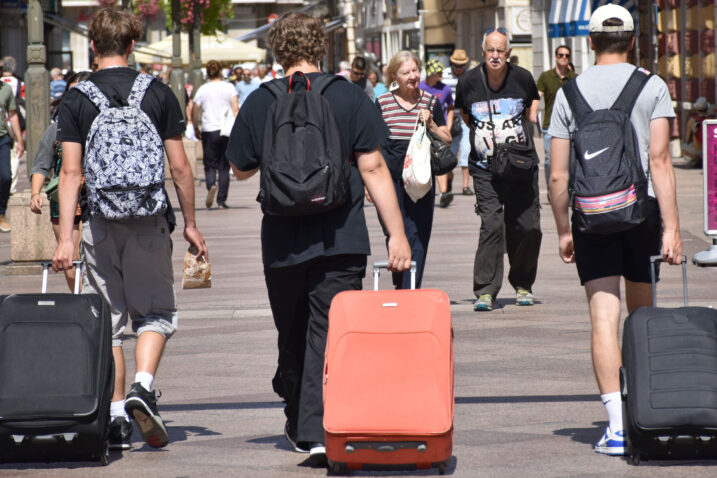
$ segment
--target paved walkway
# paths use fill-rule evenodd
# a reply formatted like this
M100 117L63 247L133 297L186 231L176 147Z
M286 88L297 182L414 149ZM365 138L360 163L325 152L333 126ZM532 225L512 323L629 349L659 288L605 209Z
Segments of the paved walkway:
M557 256L557 239L551 212L543 194L542 224L544 233L534 307L516 307L507 281L497 300L500 308L490 313L472 312L472 268L479 227L471 197L457 196L449 209L437 209L423 286L443 289L451 296L455 343L455 445L449 474L462 477L585 477L612 476L645 477L713 477L717 462L700 461L669 463L644 462L638 467L629 466L624 459L599 456L591 450L607 423L592 374L586 301L573 265L564 265ZM206 290L178 290L181 329L169 343L155 386L163 392L159 408L168 426L171 443L159 452L146 447L135 432L132 451L112 454L110 466L103 468L89 463L0 465L0 476L117 477L155 476L162 477L229 476L255 477L326 476L326 469L313 469L303 464L304 456L291 452L283 437L283 408L269 385L276 363L275 334L262 275L259 241L260 209L255 201L258 177L247 182L230 184L229 210L204 209L204 183L197 183L197 220L209 246L213 272L213 288ZM678 168L677 173L684 249L689 258L709 245L702 232L702 176L699 170ZM717 269L701 269L689 264L690 302L696 305L717 305ZM0 234L0 291L5 294L39 290L38 276L8 276L3 269L9 260L9 236ZM679 269L665 270L659 292L661 305L680 305ZM385 258L383 240L373 207L366 207L374 253L370 260ZM175 275L179 281L186 244L180 233L175 233ZM425 476L438 474L434 471L358 472L355 476ZM51 291L65 291L64 278L52 276Z

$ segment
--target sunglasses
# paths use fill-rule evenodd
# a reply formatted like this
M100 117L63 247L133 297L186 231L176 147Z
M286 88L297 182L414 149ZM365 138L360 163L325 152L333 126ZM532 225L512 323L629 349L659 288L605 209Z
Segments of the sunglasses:
M556 56L556 57L561 58L570 58L571 55L568 53L558 53Z
M467 66L466 64L460 65L454 63L450 63L450 66L455 69L463 69Z
M363 77L365 73L366 72L361 71L357 71L352 69L351 72L352 73L357 76L359 77Z
M496 31L499 33L505 35L503 36L508 36L508 32L506 28L502 27L491 27L485 30L485 35L488 35Z

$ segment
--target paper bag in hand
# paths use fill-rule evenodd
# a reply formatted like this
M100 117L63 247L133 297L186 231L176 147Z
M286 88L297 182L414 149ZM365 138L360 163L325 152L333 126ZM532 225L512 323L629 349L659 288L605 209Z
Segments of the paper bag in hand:
M211 288L211 267L204 256L197 259L198 248L192 244L189 248L185 256L184 263L184 269L182 285L182 289Z

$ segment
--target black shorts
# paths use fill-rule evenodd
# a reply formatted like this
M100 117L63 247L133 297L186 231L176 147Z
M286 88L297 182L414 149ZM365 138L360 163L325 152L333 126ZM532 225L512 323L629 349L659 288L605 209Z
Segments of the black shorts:
M651 282L649 256L658 255L661 251L662 223L658 204L656 199L649 197L648 202L648 212L646 220L640 225L619 233L609 234L592 234L580 233L573 223L572 234L577 268L582 286L588 281L611 276L622 276L633 282ZM659 276L659 268L655 277Z

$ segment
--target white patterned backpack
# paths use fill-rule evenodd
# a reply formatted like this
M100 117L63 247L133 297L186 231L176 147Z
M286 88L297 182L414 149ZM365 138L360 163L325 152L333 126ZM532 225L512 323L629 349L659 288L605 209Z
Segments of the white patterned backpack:
M143 98L153 79L152 75L138 74L127 100L128 106L111 107L108 99L95 84L88 80L79 83L75 86L101 110L91 126L85 145L85 157L84 162L85 182L91 214L114 220L160 214L167 208L167 200L164 188L165 175L163 142L150 118L140 107Z

